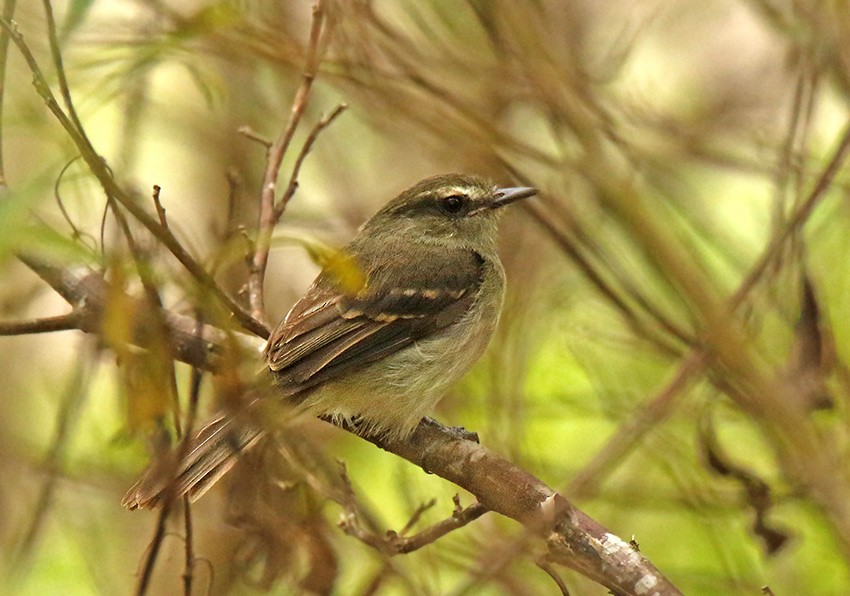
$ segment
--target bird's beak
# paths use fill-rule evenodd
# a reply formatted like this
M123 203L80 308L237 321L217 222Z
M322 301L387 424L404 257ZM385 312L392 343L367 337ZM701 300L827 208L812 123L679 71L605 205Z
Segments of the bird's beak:
M521 199L527 198L537 194L537 189L530 187L510 187L508 188L500 188L495 190L493 200L482 206L469 212L467 216L473 216L482 212L497 209Z

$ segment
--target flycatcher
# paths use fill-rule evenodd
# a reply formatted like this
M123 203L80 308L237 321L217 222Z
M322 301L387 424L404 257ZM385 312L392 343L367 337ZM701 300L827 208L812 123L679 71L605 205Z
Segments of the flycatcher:
M430 177L403 191L367 221L340 254L361 274L362 284L344 284L339 273L326 268L273 332L263 352L275 389L273 393L302 412L342 420L355 420L361 432L404 438L430 413L449 387L463 376L484 352L497 324L504 299L505 274L496 250L497 223L503 206L537 193L532 187L498 188L477 177L455 174ZM253 445L266 431L255 419L230 413L219 416L198 433L186 458L165 478L153 467L126 495L122 504L131 509L156 505L171 481L175 497L186 493L196 499L233 466L239 453Z

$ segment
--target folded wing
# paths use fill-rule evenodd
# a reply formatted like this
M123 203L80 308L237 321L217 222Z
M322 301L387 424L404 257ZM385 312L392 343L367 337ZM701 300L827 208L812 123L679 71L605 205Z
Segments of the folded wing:
M359 254L357 261L366 274L366 286L355 295L345 293L329 274L323 273L272 334L265 351L268 367L277 373L280 387L290 396L392 354L457 322L465 315L476 298L483 276L484 260L475 252L458 250L448 254L444 250L424 250L426 257L411 267L409 263L401 263L393 270L393 260L375 259L375 255ZM382 267L369 268L372 262L382 262ZM385 245L382 250L393 250Z

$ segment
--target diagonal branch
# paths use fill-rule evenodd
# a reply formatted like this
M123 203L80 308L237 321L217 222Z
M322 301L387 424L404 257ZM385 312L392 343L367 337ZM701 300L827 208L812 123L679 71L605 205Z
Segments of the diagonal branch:
M51 265L25 255L18 255L19 259L38 275L73 307L72 314L65 317L77 319L73 328L89 333L99 334L101 330L101 321L105 312L110 290L114 299L114 291L99 273L87 270L71 271ZM179 361L195 365L207 371L217 371L230 343L225 332L215 327L204 325L198 331L196 319L162 309L160 315L169 331L174 357ZM141 340L150 332L143 327L148 319L144 317L133 317L130 338ZM141 312L150 306L146 300L126 295L117 297L125 301L134 312Z
M425 418L413 433L404 440L391 440L381 437L358 435L371 443L455 484L471 493L478 501L482 510L492 510L526 525L530 534L544 539L548 550L547 560L566 566L607 587L617 594L643 594L647 585L659 596L680 594L673 584L664 576L639 552L568 502L565 498L527 471L458 432ZM102 311L106 296L106 282L99 274L88 272L76 274L26 257L19 257L75 307L85 314L82 330L98 334L98 313ZM229 346L225 333L206 325L198 335L195 320L164 311L163 318L169 326L174 356L203 370L216 370ZM466 516L474 517L479 514L479 508L467 509ZM357 434L354 428L341 427ZM413 536L410 540L427 540Z

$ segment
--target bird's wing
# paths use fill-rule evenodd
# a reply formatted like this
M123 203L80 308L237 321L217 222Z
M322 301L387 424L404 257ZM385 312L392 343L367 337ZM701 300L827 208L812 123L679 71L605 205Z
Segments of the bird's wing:
M423 247L415 264L399 263L394 270L393 257L364 255L357 261L366 274L366 284L362 290L352 295L341 289L330 274L323 272L273 333L267 345L265 353L269 368L277 373L279 383L287 393L298 393L389 355L460 320L475 300L486 266L482 256L470 251L447 251ZM381 263L372 268L369 263Z

